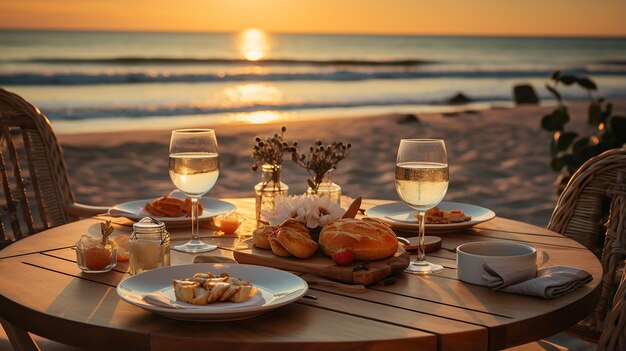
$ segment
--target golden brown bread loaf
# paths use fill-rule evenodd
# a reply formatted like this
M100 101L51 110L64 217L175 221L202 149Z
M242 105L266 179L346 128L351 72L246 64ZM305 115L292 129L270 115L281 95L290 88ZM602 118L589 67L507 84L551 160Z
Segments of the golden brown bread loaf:
M253 240L253 244L257 247L264 249L272 249L270 244L269 239L270 234L276 230L276 227L266 226L265 227L259 228L253 231L252 236Z
M304 259L312 256L318 248L318 244L312 240L309 230L302 224L293 219L287 219L277 227L276 238L285 249L292 255L299 258Z
M386 258L397 252L398 244L397 238L395 234L387 224L378 220L370 218L366 218L362 220L348 218L338 220L323 227L319 237L319 244L324 254L330 257L336 251L340 249L349 247L353 250L356 260L377 260Z
M291 257L292 255L283 246L278 240L277 238L276 231L271 233L268 239L270 244L271 249L274 254L281 257Z

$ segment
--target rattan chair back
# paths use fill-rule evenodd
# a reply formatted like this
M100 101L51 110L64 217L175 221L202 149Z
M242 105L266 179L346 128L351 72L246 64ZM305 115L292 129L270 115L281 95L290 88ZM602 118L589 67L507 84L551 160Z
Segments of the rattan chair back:
M63 154L49 121L37 108L15 94L0 88L0 170L4 195L0 202L1 221L0 226L0 248L31 234L53 227L64 224L76 219L68 215L64 209L65 205L74 203L75 198L70 186Z
M623 272L622 279L613 301L613 307L607 319L605 328L598 342L598 346L597 351L626 350L626 267Z
M626 148L619 148L610 150L587 161L573 176L561 195L551 218L548 228L578 241L591 250L595 247L599 235L604 235L604 244L601 254L601 260L603 268L602 295L599 303L592 315L582 321L570 330L587 339L597 341L604 328L604 324L614 296L626 252Z

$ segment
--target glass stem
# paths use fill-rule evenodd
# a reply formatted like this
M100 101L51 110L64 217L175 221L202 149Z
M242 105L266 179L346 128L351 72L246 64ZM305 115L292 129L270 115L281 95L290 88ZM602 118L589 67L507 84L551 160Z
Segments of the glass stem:
M192 209L191 215L192 225L192 240L195 241L199 241L199 230L198 209L198 198L196 197L191 197Z
M417 262L415 263L419 264L425 262L425 244L424 246L425 238L425 212L420 211L418 212L419 216L419 236L418 251Z

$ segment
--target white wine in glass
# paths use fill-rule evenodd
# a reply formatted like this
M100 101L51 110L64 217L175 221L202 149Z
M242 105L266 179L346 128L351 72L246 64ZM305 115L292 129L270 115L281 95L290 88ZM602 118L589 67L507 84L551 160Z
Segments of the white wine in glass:
M417 211L419 218L419 234L418 257L407 270L422 274L438 273L444 270L442 266L430 263L425 260L424 242L425 228L425 212L438 205L443 199L447 191L449 182L449 174L445 144L443 140L433 139L403 139L400 143L397 160L395 176L397 193L406 204Z
M173 246L175 250L194 253L211 251L218 247L204 243L199 238L198 202L200 197L212 189L216 182L219 174L219 160L216 137L214 131L210 129L184 129L172 131L170 144L169 171L170 178L176 187L190 197L192 204L191 220L192 224L192 239L185 244Z

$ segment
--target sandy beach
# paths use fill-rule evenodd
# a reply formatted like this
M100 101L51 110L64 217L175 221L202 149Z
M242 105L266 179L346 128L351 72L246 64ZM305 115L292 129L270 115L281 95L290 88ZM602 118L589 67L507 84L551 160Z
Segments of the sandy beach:
M445 200L470 203L493 209L498 215L542 226L546 225L556 201L554 182L557 175L549 168L549 148L550 134L540 129L540 120L553 106L526 106L509 109L496 109L451 115L433 114L419 116L419 122L407 122L405 116L397 114L307 122L287 123L286 139L297 140L303 148L320 139L325 142L340 141L353 143L353 151L349 157L340 163L334 179L348 196L397 200L394 184L394 168L398 143L401 138L443 138L447 145L450 168L450 187ZM59 136L68 166L72 185L79 202L94 205L109 205L137 199L151 198L166 194L173 189L167 170L167 159L170 130L157 131L133 131L117 133L68 134ZM255 135L264 137L280 130L281 123L257 125L197 125L216 129L220 148L221 168L218 183L207 197L251 197L253 186L260 180L260 174L250 170L251 162L250 153ZM289 185L291 195L305 192L307 172L296 165L286 156L283 165L283 181ZM572 117L569 128L584 132L586 128L586 102L569 104ZM622 115L626 109L626 101L616 102L615 110Z

